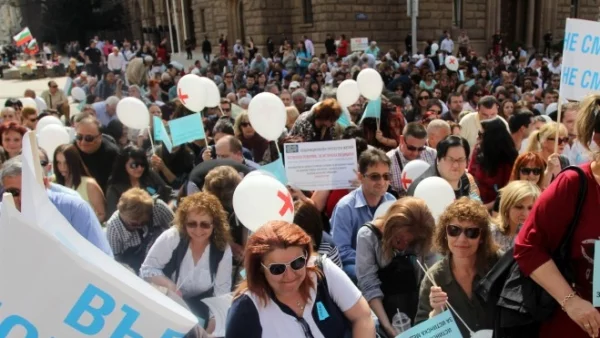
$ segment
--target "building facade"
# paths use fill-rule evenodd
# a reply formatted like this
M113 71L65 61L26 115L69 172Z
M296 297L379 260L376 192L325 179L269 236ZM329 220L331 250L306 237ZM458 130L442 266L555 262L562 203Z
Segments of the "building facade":
M285 36L296 41L304 34L314 40L317 53L325 51L323 42L328 33L337 37L344 33L347 38L364 37L377 41L382 50L393 48L399 51L405 51L404 41L411 27L411 20L407 13L407 0L126 0L132 37L138 39L155 41L173 35L173 41L182 43L186 39L195 39L199 47L206 35L213 44L213 53L218 52L217 41L221 34L226 35L230 46L239 38L246 42L251 36L261 52L266 52L265 44L268 37L272 38L277 47ZM498 31L502 33L508 46L519 43L529 49L543 48L543 37L548 31L553 33L555 43L563 38L566 17L573 17L597 21L599 16L599 5L597 0L419 0L419 9L417 35L419 50L423 49L422 41L439 39L444 30L449 30L455 38L465 29L471 40L472 47L482 54L491 46L491 37ZM173 47L178 51L178 43Z

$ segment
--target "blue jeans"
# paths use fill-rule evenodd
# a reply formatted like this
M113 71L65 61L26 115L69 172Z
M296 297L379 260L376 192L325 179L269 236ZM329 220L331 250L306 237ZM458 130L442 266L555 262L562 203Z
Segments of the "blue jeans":
M357 284L357 280L356 273L355 264L344 264L343 266L343 270L350 278L355 284Z

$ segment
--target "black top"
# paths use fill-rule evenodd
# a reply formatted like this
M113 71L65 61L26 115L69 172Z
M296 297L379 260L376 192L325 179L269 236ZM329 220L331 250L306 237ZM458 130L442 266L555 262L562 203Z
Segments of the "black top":
M209 171L219 166L230 166L237 170L243 176L247 175L252 169L241 163L228 159L216 159L204 162L194 167L191 172L189 176L189 181L193 183L201 190L204 184L205 178Z
M85 55L89 58L91 62L95 64L99 64L101 62L102 54L100 50L96 48L92 48L88 47L84 52Z
M118 147L113 143L104 138L103 137L101 146L95 153L91 154L83 153L77 146L75 142L75 144L83 161L91 175L95 179L102 189L105 194L106 192L108 179L112 171L112 166L119 152Z

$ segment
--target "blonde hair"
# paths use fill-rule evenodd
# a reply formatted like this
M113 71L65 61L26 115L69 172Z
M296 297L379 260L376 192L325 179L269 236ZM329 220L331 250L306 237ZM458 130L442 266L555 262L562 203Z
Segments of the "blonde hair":
M590 144L593 140L593 136L595 131L598 119L598 105L600 102L600 94L593 94L586 97L581 101L579 110L576 121L576 129L577 137L580 142L586 149L590 150ZM600 153L596 152L593 157L597 159L600 157Z
M117 209L121 215L124 215L133 218L141 218L145 215L151 214L153 209L154 201L150 194L144 190L139 188L131 188L122 194L117 205Z
M560 132L561 136L568 136L568 132L565 126L561 124L554 122L550 122L543 125L539 130L532 132L529 138L529 142L527 150L529 152L540 152L542 149L542 143L551 138L556 137L557 129L560 128Z
M499 191L501 195L499 213L495 221L501 233L507 235L510 229L510 224L509 213L512 208L525 199L529 197L533 198L534 202L540 196L541 191L537 185L529 181L521 180L517 180L511 182Z
M292 127L294 123L300 114L298 110L295 106L289 106L291 107L286 107L286 111L287 117L286 126L291 125Z
M249 116L247 112L248 111L242 111L236 118L234 124L234 135L239 138L243 137L242 136L241 123L245 122L249 122Z

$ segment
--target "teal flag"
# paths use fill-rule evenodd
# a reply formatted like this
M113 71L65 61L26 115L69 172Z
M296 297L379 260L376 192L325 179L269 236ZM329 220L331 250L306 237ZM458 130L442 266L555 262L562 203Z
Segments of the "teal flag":
M260 169L261 170L265 171L271 174L279 181L283 184L286 185L288 184L288 180L287 177L281 156L280 156L278 160L275 161L265 165L261 166Z
M371 118L380 119L381 117L381 97L377 98L379 99L369 101L364 112L360 122L362 123L362 121L366 118Z
M197 140L206 138L203 124L201 116L198 112L190 115L173 120L168 122L173 144L173 146L178 146L185 143L190 142Z
M162 141L163 145L166 147L169 152L172 152L172 149L173 145L164 125L162 121L159 117L154 116L153 119L154 141Z

